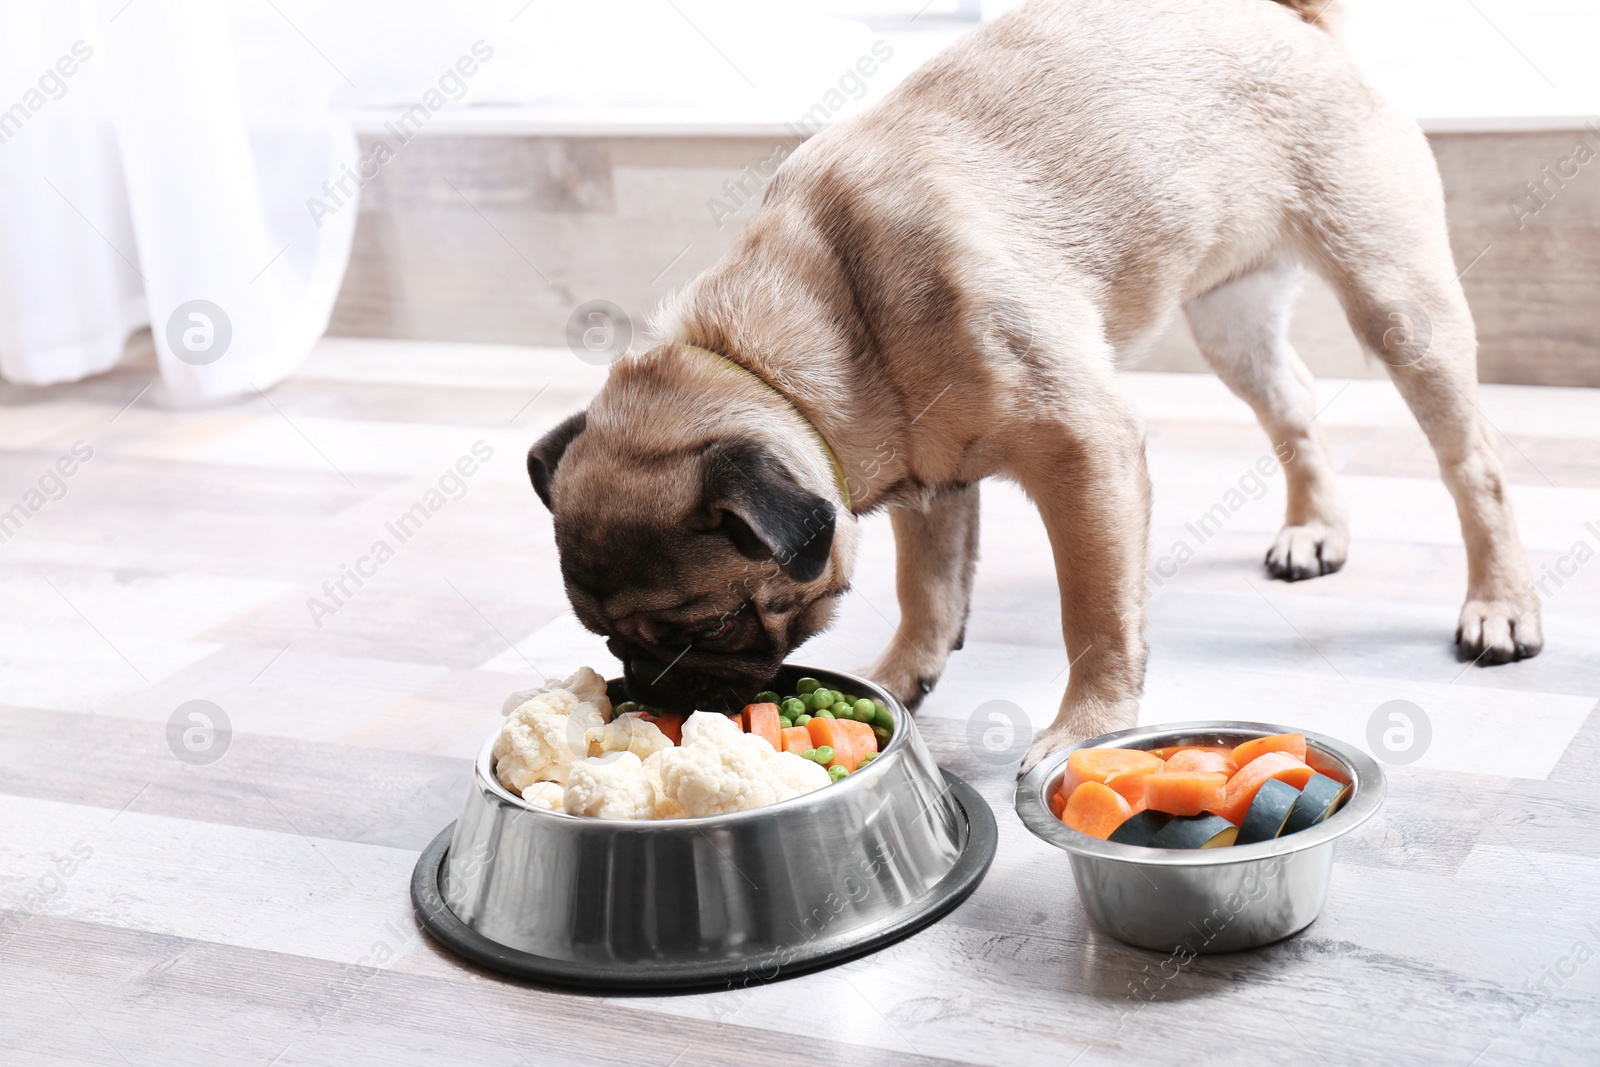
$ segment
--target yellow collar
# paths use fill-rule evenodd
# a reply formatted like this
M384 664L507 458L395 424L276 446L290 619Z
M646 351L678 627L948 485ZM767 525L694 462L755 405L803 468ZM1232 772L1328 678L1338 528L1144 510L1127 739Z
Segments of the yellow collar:
M836 486L847 511L852 511L852 498L846 476L834 452L816 426L800 409L791 398L754 371L724 355L699 346L685 345L687 349L706 355L748 376L779 398L799 417L827 458L831 466Z

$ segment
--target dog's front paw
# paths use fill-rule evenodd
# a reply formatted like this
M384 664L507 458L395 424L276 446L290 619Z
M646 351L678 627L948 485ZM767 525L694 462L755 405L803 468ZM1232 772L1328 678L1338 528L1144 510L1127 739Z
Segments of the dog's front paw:
M857 671L891 692L907 709L915 710L938 682L945 664L942 657L936 661L930 656L910 648L891 645L873 665Z
M1097 701L1087 700L1064 706L1052 725L1035 734L1019 767L1018 776L1025 774L1050 755L1070 747L1085 739L1130 728L1137 722L1138 702L1135 697L1117 701Z
M1541 622L1537 611L1526 611L1514 601L1469 599L1463 607L1456 633L1457 654L1460 659L1473 661L1483 665L1501 664L1532 657L1541 651L1543 644Z
M1018 777L1022 776L1047 757L1072 746L1090 736L1066 724L1055 724L1035 734L1019 766Z
M1266 567L1273 577L1289 581L1296 581L1337 572L1345 564L1348 550L1348 533L1344 527L1313 520L1303 525L1284 526L1264 558Z

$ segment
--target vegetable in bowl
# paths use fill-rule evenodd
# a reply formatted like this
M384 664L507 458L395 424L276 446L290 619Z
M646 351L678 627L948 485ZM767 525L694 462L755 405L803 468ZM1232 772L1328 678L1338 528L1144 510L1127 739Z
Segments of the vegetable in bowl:
M493 747L494 773L500 784L532 807L606 819L663 819L731 814L791 799L840 781L871 762L893 733L894 717L882 703L824 689L815 679L799 679L795 695L763 692L736 717L703 710L684 716L625 702L611 705L604 680L590 668L581 668L568 679L545 688L514 693L505 703L505 721Z
M1250 844L1274 839L1316 826L1334 814L1350 795L1350 784L1314 770L1308 763L1305 734L1287 733L1252 739L1236 746L1192 745L1153 749L1085 748L1071 753L1059 786L1051 796L1051 810L1069 828L1110 842L1156 848L1205 849Z

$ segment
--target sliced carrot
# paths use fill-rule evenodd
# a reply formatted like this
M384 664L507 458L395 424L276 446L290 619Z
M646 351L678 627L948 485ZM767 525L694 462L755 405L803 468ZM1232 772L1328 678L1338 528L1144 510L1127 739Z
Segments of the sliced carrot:
M1242 768L1261 755L1270 752L1285 752L1301 762L1306 760L1306 741L1303 733L1288 733L1253 739L1236 746L1232 754L1237 767Z
M1144 803L1150 809L1170 814L1191 816L1218 809L1224 805L1228 776L1219 772L1164 772L1145 777Z
M1052 813L1056 818L1061 819L1066 802L1066 798L1059 789L1050 791L1049 800L1049 806Z
M806 751L814 746L811 741L809 732L804 726L788 727L782 730L783 750L801 756Z
M820 748L826 744L834 750L834 759L828 766L839 765L853 771L858 764L861 753L857 754L854 750L856 742L855 736L846 731L841 720L815 717L806 724L812 743L812 747Z
M1067 826L1096 838L1105 839L1124 821L1132 815L1132 808L1122 796L1105 784L1090 781L1078 785L1071 794L1060 817Z
M854 773L863 758L878 751L877 740L870 724L854 720L838 719L835 723L835 734L842 732L849 740L849 763L843 763L837 749L834 763L845 766L849 772Z
M681 731L687 716L683 714L673 713L665 713L658 715L645 713L640 715L641 718L654 724L676 745L681 744Z
M1216 772L1231 776L1237 769L1237 765L1230 753L1215 750L1196 748L1181 749L1169 757L1165 768L1165 772Z
M1164 764L1161 758L1143 750L1110 748L1089 748L1075 751L1069 756L1063 790L1069 797L1079 785L1091 781L1109 785L1112 778L1135 777L1160 771Z
M1234 746L1223 744L1188 744L1160 747L1147 750L1165 761L1183 750L1215 751L1231 754Z
M1131 770L1115 774L1105 779L1104 783L1124 797L1132 805L1137 806L1143 802L1145 781L1152 773L1159 773L1160 767L1156 771L1144 770Z
M1315 772L1310 766L1284 751L1272 751L1261 755L1244 765L1228 780L1225 797L1221 806L1211 809L1236 825L1240 825L1262 784L1269 779L1277 779L1298 789L1303 787Z
M778 704L768 702L748 705L742 710L743 728L745 732L759 736L768 741L776 751L783 751L783 744Z

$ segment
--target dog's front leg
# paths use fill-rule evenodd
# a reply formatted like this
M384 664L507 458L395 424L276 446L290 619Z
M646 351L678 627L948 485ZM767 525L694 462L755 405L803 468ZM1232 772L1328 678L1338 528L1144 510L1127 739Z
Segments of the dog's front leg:
M908 707L916 707L942 674L949 652L961 647L971 596L979 533L979 490L975 484L938 491L918 505L896 508L889 514L896 541L896 583L901 619L893 639L878 660L864 672L896 695Z
M1040 510L1051 542L1059 589L1065 644L1070 666L1066 691L1053 724L1035 736L1021 764L1024 773L1046 756L1084 738L1135 725L1147 654L1143 632L1145 566L1150 494L1140 422L1132 409L1106 385L1085 399L1083 381L1073 381L1075 412L1017 435L1026 451L1013 456L1012 468Z

